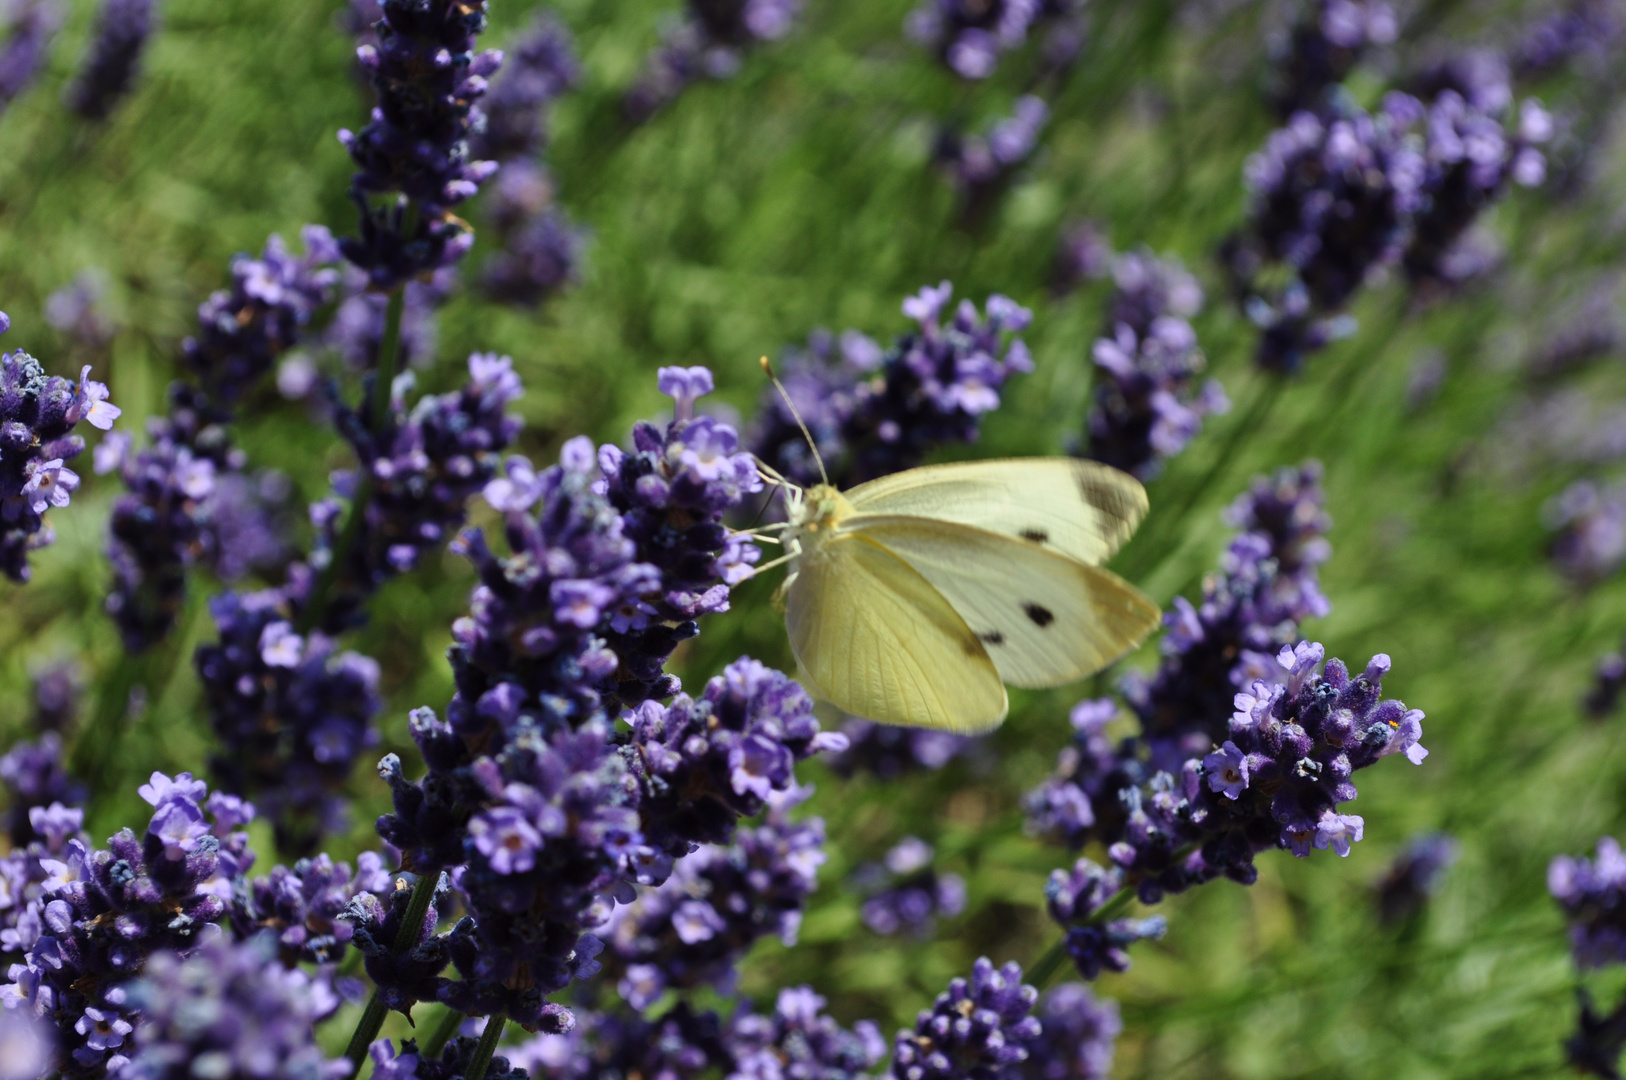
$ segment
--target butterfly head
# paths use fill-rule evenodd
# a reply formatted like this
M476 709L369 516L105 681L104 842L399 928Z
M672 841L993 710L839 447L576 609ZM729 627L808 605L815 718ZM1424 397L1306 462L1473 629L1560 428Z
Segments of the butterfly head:
M803 490L801 499L792 505L791 516L792 531L798 534L816 534L832 530L843 518L852 512L850 504L833 485L821 484Z

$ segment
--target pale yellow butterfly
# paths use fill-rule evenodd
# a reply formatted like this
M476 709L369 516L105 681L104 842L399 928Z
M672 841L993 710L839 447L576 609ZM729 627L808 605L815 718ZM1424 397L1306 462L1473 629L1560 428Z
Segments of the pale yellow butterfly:
M1101 464L1066 457L982 461L911 469L859 485L844 493L827 483L803 490L764 466L764 477L785 490L790 512L779 534L789 570L782 592L791 647L809 692L848 713L884 723L975 733L998 727L1009 709L1004 683L1026 688L1054 687L1093 674L1136 647L1160 621L1159 608L1136 588L1100 566L1128 538L1147 510L1146 492L1134 478Z

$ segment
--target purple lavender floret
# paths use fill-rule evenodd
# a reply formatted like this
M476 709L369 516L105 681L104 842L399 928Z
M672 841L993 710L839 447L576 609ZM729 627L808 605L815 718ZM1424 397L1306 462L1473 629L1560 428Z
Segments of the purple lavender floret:
M407 1015L419 1000L436 1000L447 981L441 976L449 962L451 931L436 933L438 914L448 906L449 878L443 874L436 879L433 901L399 953L395 950L410 906L412 890L402 878L391 892L358 890L340 917L351 928L353 945L363 955L365 968L384 1007Z
M511 1059L540 1080L621 1080L633 1076L673 1080L698 1080L703 1076L732 1076L735 1060L722 1019L712 1012L697 1012L689 1003L681 1001L654 1021L624 1008L605 1012L580 1012L577 1027L565 1034L545 1034L519 1046L505 1047Z
M1039 136L1049 118L1049 109L1043 100L1033 95L1024 95L1015 102L1010 115L999 118L982 134L968 134L949 128L941 133L933 153L934 160L960 193L973 212L997 194L1037 148Z
M924 0L908 17L904 27L908 36L930 50L959 77L969 80L983 80L994 73L1001 55L1023 47L1030 33L1073 16L1079 6L1071 0Z
M1061 751L1053 777L1024 797L1028 830L1075 849L1083 846L1094 835L1112 836L1120 834L1125 816L1119 793L1143 783L1148 777L1144 766L1137 756L1133 739L1114 741L1104 734L1119 708L1112 698L1082 700L1071 709L1070 719L1075 732L1073 743Z
M367 656L337 650L334 641L317 631L301 636L293 627L295 611L284 590L272 589L242 595L229 591L211 600L210 609L220 635L217 643L198 648L194 660L220 750L211 764L228 789L254 797L273 823L281 850L305 854L313 852L322 835L344 829L347 800L339 793L362 751L378 742L373 720L382 705L377 693L378 663Z
M1204 416L1227 411L1230 405L1221 385L1212 379L1198 387L1197 378L1205 362L1188 318L1201 307L1202 294L1194 279L1176 264L1166 263L1146 251L1119 256L1113 269L1117 281L1104 334L1093 343L1092 356L1098 371L1095 402L1088 419L1088 456L1147 480L1161 472L1163 461L1177 454L1200 432Z
M885 936L906 932L920 939L934 935L937 917L953 917L965 910L966 886L963 878L954 873L939 873L932 867L933 851L930 845L915 837L906 837L886 853L881 863L862 865L853 875L852 884L865 898L860 909L860 918L872 932Z
M602 924L610 898L631 899L630 888L622 881L625 865L642 851L636 790L621 758L609 744L610 729L600 720L591 720L574 730L559 725L547 732L527 716L512 728L513 740L491 756L478 759L469 770L484 790L486 804L468 820L464 870L457 883L472 921L454 928L447 947L463 979L443 986L441 1000L470 1015L504 1015L529 1028L565 1030L571 1013L544 998L598 971L599 940L590 932Z
M697 843L727 844L739 819L758 815L770 801L795 789L794 765L820 751L844 749L845 736L820 731L812 700L797 682L749 657L742 657L708 682L699 698L680 693L666 706L648 699L625 716L633 728L625 754L640 788L640 810L646 842L666 857L640 879L655 885L669 872L671 859L682 857Z
M1273 76L1272 105L1283 119L1300 110L1315 110L1326 104L1328 89L1342 82L1370 49L1394 43L1400 27L1393 7L1382 0L1316 0L1279 46L1273 50Z
M468 249L473 237L450 209L475 194L497 165L472 157L469 139L484 125L478 102L503 59L498 51L475 52L476 37L486 28L486 0L384 0L376 27L378 45L362 45L356 53L378 96L369 123L360 132L340 131L339 136L358 168L352 179L352 197L361 211L360 235L340 241L345 257L369 273L375 289L388 292L410 279L456 261Z
M1125 697L1141 721L1153 769L1176 773L1186 758L1204 753L1224 738L1233 695L1255 678L1275 672L1274 654L1297 639L1299 624L1331 610L1319 587L1318 567L1330 557L1320 463L1309 462L1295 469L1283 469L1271 478L1260 477L1226 512L1228 522L1244 530L1223 554L1219 572L1206 578L1199 606L1178 596L1164 620L1169 629L1162 644L1164 658L1153 676L1132 675L1125 679Z
M1512 74L1522 80L1545 76L1582 57L1604 64L1614 63L1613 48L1626 30L1626 15L1616 0L1574 0L1560 8L1545 15L1526 28L1520 40L1510 52L1508 59Z
M843 777L850 777L861 771L866 771L883 780L891 780L914 770L936 771L974 746L983 745L986 741L947 732L880 724L852 717L843 723L840 731L848 740L848 748L825 758L827 766Z
M1125 887L1125 874L1119 867L1104 868L1088 858L1080 858L1070 873L1060 869L1052 871L1045 890L1048 910L1052 918L1066 930L1065 947L1080 974L1087 980L1095 980L1103 971L1122 972L1129 969L1128 946L1140 940L1161 938L1166 931L1166 921L1161 915L1139 920L1124 918L1102 922L1093 916Z
M791 823L787 811L811 792L807 789L779 800L761 824L739 829L728 846L707 845L679 860L664 885L643 891L633 904L616 907L600 933L608 947L603 957L607 977L615 980L622 998L634 1009L643 1010L668 989L712 985L727 993L732 988L736 965L758 939L773 935L787 945L794 945L804 909L817 884L817 870L826 861L824 823L819 817Z
M1244 885L1255 881L1254 854L1281 846L1301 858L1324 848L1345 856L1364 833L1364 819L1341 813L1339 805L1356 797L1352 773L1399 753L1419 765L1429 753L1421 744L1423 712L1381 697L1381 680L1391 664L1386 654L1374 656L1362 673L1352 678L1343 663L1333 658L1317 673L1324 651L1319 644L1304 642L1281 651L1276 660L1284 676L1256 679L1247 690L1237 693L1227 739L1202 757L1185 760L1177 775L1161 771L1143 787L1122 794L1129 812L1121 838L1108 838L1110 858L1136 886L1143 903L1223 875Z
M1544 525L1555 534L1549 546L1549 554L1556 568L1571 581L1582 586L1593 585L1613 575L1626 559L1626 497L1615 487L1601 487L1588 479L1574 482L1543 508Z
M193 1080L201 1074L224 1080L337 1080L352 1071L348 1061L328 1059L314 1041L315 1025L338 1008L340 998L324 979L277 964L275 942L267 935L239 943L213 937L185 956L163 950L149 958L140 978L128 988L128 1001L142 1014L129 1066L117 1075L135 1080Z
M827 1000L807 986L780 989L773 1014L759 1015L744 1011L733 1019L726 1035L734 1066L729 1080L861 1080L885 1057L886 1043L873 1021L859 1021L850 1032L822 1012Z
M1599 840L1595 860L1560 855L1553 859L1548 868L1548 890L1564 910L1569 923L1569 935L1575 962L1580 968L1593 968L1626 961L1626 858L1615 838L1605 836Z
M1022 969L1013 961L996 970L988 959L977 959L969 979L955 977L930 1010L920 1012L914 1031L901 1030L895 1041L891 1074L899 1080L1002 1080L1022 1075L1022 1065L1039 1044L1042 1028L1039 1020L1030 1015L1039 997L1037 990L1021 983Z
M339 302L329 323L317 334L315 343L335 353L345 367L354 372L369 372L377 369L385 329L388 295L368 290L368 275L350 264L344 264L338 289ZM457 284L456 273L452 268L443 268L425 278L415 279L405 284L398 350L398 370L425 367L433 362L438 329L435 312L449 299Z
M1122 1029L1117 1002L1107 999L1097 998L1085 983L1068 982L1057 985L1044 993L1036 1010L1044 1031L1032 1050L1030 1060L1024 1072L1038 1080L1109 1080L1116 1040Z
M46 731L36 742L17 742L0 760L0 782L6 790L8 806L4 818L5 827L13 845L20 848L37 839L43 839L34 822L38 813L53 805L73 807L83 805L87 796L84 786L68 774L64 760L62 735L56 731Z
M569 30L551 13L543 9L533 19L530 27L504 52L502 73L493 81L483 103L485 128L472 136L470 152L474 158L504 163L534 156L543 150L547 141L545 108L554 100L575 87L581 79L581 68Z
M792 30L802 7L802 0L689 0L682 18L663 30L660 44L646 56L639 78L623 99L624 111L635 121L642 122L677 98L690 84L703 78L728 79L740 68L745 50L785 37Z
M469 356L469 379L459 391L421 397L409 411L403 396L413 383L410 374L398 378L392 390L389 418L383 433L374 433L366 419L341 407L337 422L357 455L359 468L334 473L334 491L344 499L367 496L359 533L345 549L349 561L338 568L334 588L337 598L323 614L324 625L336 630L353 617L356 608L388 579L415 569L425 554L440 549L466 520L468 502L498 474L500 455L518 436L522 421L506 411L524 392L509 357L477 353ZM314 562L323 566L341 546L339 534L348 517L339 498L329 497L311 508L318 533ZM368 479L364 487L357 473Z
M4 29L9 32L5 42L0 48L0 110L21 95L32 84L46 62L50 43L61 26L62 12L58 0L11 0L4 12Z
M66 100L69 107L81 116L93 120L105 119L123 96L127 94L139 71L141 57L154 26L155 16L153 0L106 0L98 14L90 53L76 80L68 90Z
M503 247L488 260L481 269L480 286L493 300L521 306L535 306L579 280L588 234L586 230L573 224L567 215L555 207L551 207L512 228L498 230Z
M474 1037L460 1036L449 1041L438 1058L430 1059L421 1054L415 1040L404 1040L398 1055L388 1039L377 1040L369 1050L374 1062L373 1080L463 1080L471 1068L480 1040ZM494 1054L485 1065L484 1080L528 1080L529 1074L507 1054Z
M1031 322L1031 312L998 293L988 297L985 317L966 299L943 321L953 287L945 281L903 301L903 313L920 327L900 337L885 353L861 335L842 335L843 370L830 372L829 354L807 356L808 376L792 367L795 382L786 382L813 431L833 482L841 488L917 465L929 450L946 443L976 441L982 415L998 407L1002 386L1011 375L1032 370L1031 354L1018 335ZM758 458L800 483L818 482L802 436L777 394L766 393L760 418L748 442Z
M282 963L289 968L302 961L320 964L339 962L355 931L351 922L341 918L360 893L388 895L392 879L378 853L364 852L359 855L354 872L348 863L335 863L325 853L296 862L292 868L277 864L268 876L255 878L247 887L234 891L229 917L235 934L244 939L266 929L275 935Z
M56 536L44 517L50 509L66 507L81 478L64 463L84 451L84 438L72 431L82 419L105 432L122 411L108 400L108 386L90 379L90 365L83 366L77 383L61 376L46 376L39 362L23 350L0 354L0 572L19 584L30 579L29 554L53 543ZM9 326L9 318L0 322L0 334Z
M213 938L207 927L225 913L228 899L253 860L244 832L232 831L252 817L252 807L218 793L206 800L207 786L184 772L173 779L157 772L139 793L155 810L143 838L126 828L108 840L108 850L93 850L80 838L68 839L55 856L37 856L44 876L14 924L10 951L22 952L22 961L10 968L11 984L0 987L0 999L8 1009L27 1009L52 1021L69 1060L68 1076L88 1076L116 1070L126 1056L136 1007L122 984L141 971L154 953L166 950L188 951Z
M764 486L753 456L742 447L734 427L708 416L694 416L695 402L714 388L709 369L668 367L659 370L658 385L674 402L674 418L664 431L648 421L636 424L630 453L606 444L597 452L603 479L597 487L621 516L623 534L633 545L637 560L657 570L660 583L630 604L607 609L606 643L621 661L609 690L625 706L672 694L677 680L661 670L677 643L698 633L697 618L728 610L730 588L749 577L761 551L723 525L723 517Z
M1386 923L1394 923L1410 918L1419 912L1443 884L1446 874L1458 858L1459 846L1455 839L1445 834L1431 833L1416 837L1405 846L1383 878L1376 885L1377 906L1381 920Z

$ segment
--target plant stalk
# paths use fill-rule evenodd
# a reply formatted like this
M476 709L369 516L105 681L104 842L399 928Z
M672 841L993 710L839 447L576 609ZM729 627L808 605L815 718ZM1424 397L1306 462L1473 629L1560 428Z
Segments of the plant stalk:
M433 901L440 875L420 875L414 887L404 919L392 947L392 954L400 955L412 946ZM375 989L347 1046L346 1057L353 1066L352 1076L358 1072L372 1042L376 1039L389 1010L383 1002L379 991Z

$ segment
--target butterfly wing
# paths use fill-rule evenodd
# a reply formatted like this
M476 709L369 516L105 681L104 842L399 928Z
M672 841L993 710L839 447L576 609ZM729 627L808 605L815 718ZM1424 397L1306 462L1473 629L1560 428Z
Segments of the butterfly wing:
M878 544L913 568L955 610L982 643L1005 683L1030 688L1055 686L1092 674L1136 647L1160 622L1161 612L1148 597L1112 573L1077 561L1035 543L950 521L905 516L860 514L842 521L841 530Z
M837 533L808 546L786 591L786 616L791 646L810 690L846 712L880 722L972 733L996 728L1007 712L1007 697L998 672L988 653L947 600L902 559L866 537Z
M1089 566L1100 566L1126 541L1147 511L1148 501L1141 483L1124 473L1098 463L1069 458L1028 458L968 462L910 469L862 484L843 493L857 513L931 518L966 525L1045 546Z

